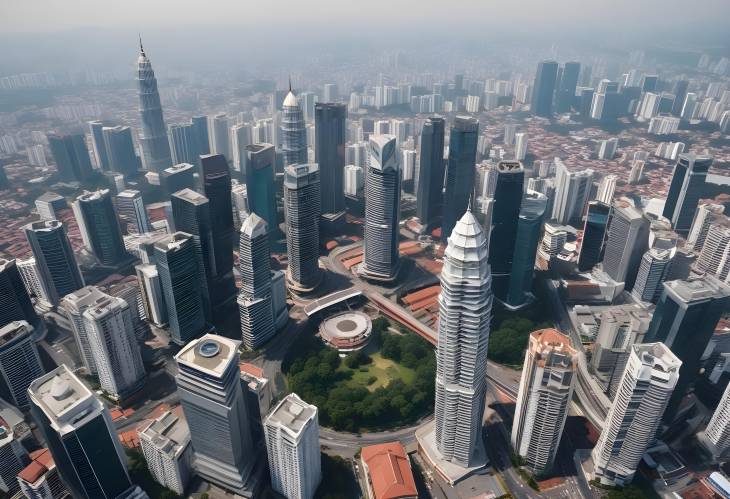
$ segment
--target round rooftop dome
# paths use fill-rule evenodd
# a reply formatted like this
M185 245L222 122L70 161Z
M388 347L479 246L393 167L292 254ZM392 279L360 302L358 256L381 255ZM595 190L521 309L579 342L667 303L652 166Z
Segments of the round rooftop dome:
M220 344L213 340L204 340L198 347L198 351L201 356L208 358L213 357L219 353L220 349Z

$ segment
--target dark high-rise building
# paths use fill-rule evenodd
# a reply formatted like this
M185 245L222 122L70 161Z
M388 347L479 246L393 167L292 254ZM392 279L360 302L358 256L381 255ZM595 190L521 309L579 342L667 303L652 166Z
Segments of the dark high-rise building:
M173 194L173 193L186 188L193 189L195 188L194 172L195 168L191 163L181 163L167 168L160 173L160 185L163 190L168 196Z
M84 136L80 134L76 135L63 135L49 134L47 137L52 155L56 164L59 176L65 181L83 181L88 179L92 174L92 166Z
M139 168L139 162L134 147L131 128L127 126L116 126L114 127L103 127L102 131L106 153L107 163L111 171L117 172L127 176L132 176L136 175Z
M442 214L443 206L444 160L444 150L445 120L440 117L430 117L423 125L420 141L420 166L418 174L417 215L423 225L428 227L433 225Z
M701 358L713 334L719 320L730 303L730 288L713 276L708 275L703 278L685 281L681 280L665 282L664 289L658 302L644 340L645 343L664 342L682 362L679 379L664 416L666 421L672 421L681 401L699 375L701 367Z
M520 210L515 239L511 270L509 277L509 287L505 300L511 307L518 307L527 304L530 298L536 254L542 231L542 225L547 204L547 196L535 191L529 191L525 194ZM492 244L497 244L501 241L494 237ZM498 205L495 201L495 210Z
M672 106L671 113L676 116L680 115L682 110L687 93L689 82L686 80L680 80L676 82L673 90L674 94L674 98Z
M171 337L172 341L179 345L183 345L203 334L207 329L204 308L205 310L204 286L201 286L202 264L192 235L182 232L176 232L155 242L154 249L154 258L157 266L168 315Z
M276 188L274 178L276 156L274 145L260 143L246 146L246 183L249 211L257 214L266 222L270 234L277 231L278 225L278 217L276 205Z
M441 237L443 241L447 240L456 222L467 209L474 187L477 143L479 122L475 118L463 116L457 116L450 131L449 151L445 190L442 229Z
M0 160L0 190L2 190L6 189L10 187L10 185L2 160Z
M578 110L581 117L586 119L591 117L591 110L594 93L594 90L590 88L582 88L579 98L579 106Z
M4 326L10 322L23 320L32 325L37 325L40 320L34 309L31 300L25 287L22 278L14 260L8 260L0 258L0 327Z
M319 284L322 275L318 263L319 256L320 176L317 164L288 165L285 170L284 189L288 262L287 277L290 284L293 288L302 291L308 291L314 288Z
M599 201L591 201L588 205L587 215L584 227L583 237L578 260L578 270L582 272L592 269L595 265L601 261L610 214L610 206Z
M500 161L497 166L496 171L497 177L494 195L494 203L492 209L492 224L489 249L489 259L492 275L492 284L495 295L503 301L506 296L510 278L510 274L513 270L513 257L515 252L521 205L523 197L524 170L520 162L512 161ZM534 217L531 213L528 217Z
M121 262L127 256L121 231L110 193L108 188L91 192L86 192L79 196L73 204L73 209L83 241L86 247L97 259L103 265L115 265Z
M140 53L138 60L137 82L139 101L139 109L142 125L142 136L140 140L144 159L145 168L154 172L159 172L173 165L170 150L155 74L140 41Z
M554 61L541 61L538 65L532 92L531 110L534 115L545 117L552 117L553 105L552 107L558 69L558 63Z
M625 290L631 290L635 281L642 257L648 246L650 222L640 209L636 208L630 201L624 198L620 198L614 201L605 247L604 256L602 260L602 268L610 278L617 282L625 282Z
M103 133L103 129L105 126L104 122L97 120L88 122L92 142L93 150L98 168L103 171L108 171L110 168Z
M556 108L557 112L562 113L569 112L576 99L575 95L580 71L580 62L566 62L563 69L561 78L558 86Z
M680 154L674 169L671 182L663 210L663 216L670 220L675 231L686 236L690 229L696 208L705 191L706 176L713 161L712 157L691 153Z
M642 81L642 92L653 92L656 90L658 83L658 75L644 75Z
M25 226L24 230L36 262L40 283L43 293L51 305L57 305L62 297L83 287L84 282L63 224L56 220L34 222Z
M208 126L208 116L195 116L191 120L200 149L200 155L210 154L210 148Z
M315 103L315 161L319 166L321 190L321 212L324 218L340 218L344 216L345 209L343 180L345 161L346 128L347 108L345 104L333 103Z

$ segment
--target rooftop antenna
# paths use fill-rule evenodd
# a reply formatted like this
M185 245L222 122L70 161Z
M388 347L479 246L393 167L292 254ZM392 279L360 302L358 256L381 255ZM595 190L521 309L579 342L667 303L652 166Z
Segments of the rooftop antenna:
M143 46L141 37L141 33L138 33L139 37L140 50L141 54L145 54Z

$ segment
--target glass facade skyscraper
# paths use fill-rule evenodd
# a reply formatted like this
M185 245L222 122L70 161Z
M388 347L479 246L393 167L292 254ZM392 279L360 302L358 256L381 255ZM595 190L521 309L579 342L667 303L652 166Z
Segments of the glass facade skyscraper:
M308 163L306 128L303 113L295 95L290 86L289 91L282 104L282 119L281 123L282 141L282 150L284 157L284 166Z
M552 116L553 110L553 100L558 70L558 63L555 61L541 61L538 65L532 92L531 110L534 115L548 118Z
M547 197L543 194L533 191L528 191L524 196L520 210L514 241L514 247L509 278L509 287L505 301L512 307L517 307L527 304L532 285L535 261L538 244L540 240L544 216L547 205ZM493 244L497 245L501 242L498 235L493 231Z
M345 158L347 108L345 104L331 103L316 103L314 108L315 122L315 161L319 166L321 190L321 211L323 215L329 217L339 214L344 214L345 207L343 178L344 174Z
M447 169L441 237L443 241L447 240L457 220L466 210L474 189L476 157L479 121L474 118L465 116L457 116L451 129L450 134L448 165Z
M588 205L587 215L584 227L582 242L578 259L578 270L582 272L592 269L595 265L601 261L611 209L610 206L599 201L591 201Z
M274 178L275 160L275 150L273 144L251 144L246 147L246 177L245 181L249 211L258 214L266 223L270 234L276 232L279 225L276 204L276 188Z
M155 74L150 62L140 42L140 54L137 61L137 82L139 101L139 109L142 125L141 147L143 152L145 169L155 172L159 172L173 165L170 150Z
M420 167L418 171L417 200L417 209L416 213L422 224L427 227L432 226L442 214L443 206L444 160L444 150L445 120L440 117L429 117L423 125L420 141Z
M83 181L89 179L93 171L91 162L84 136L82 135L63 135L49 134L47 137L50 149L60 177L63 181Z
M104 189L91 192L86 192L78 197L72 206L85 245L101 264L112 266L118 264L128 256L125 249L123 238L116 212L113 205L109 189Z
M663 216L670 220L675 231L686 236L690 229L695 211L704 192L707 173L714 160L710 157L689 153L680 154L673 171L672 178L663 211Z

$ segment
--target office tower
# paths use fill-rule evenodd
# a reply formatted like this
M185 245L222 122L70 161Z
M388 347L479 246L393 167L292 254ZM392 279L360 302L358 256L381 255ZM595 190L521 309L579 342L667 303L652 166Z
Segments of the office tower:
M553 98L555 90L558 68L558 63L554 61L541 61L538 65L532 92L531 110L533 114L548 118L552 116L553 108Z
M41 220L53 220L57 219L58 211L67 207L65 198L53 192L46 192L35 200L35 205Z
M343 189L343 178L345 162L345 152L347 108L345 104L333 104L331 100L326 103L317 103L314 110L315 114L315 162L319 165L321 189L321 212L325 218L341 218L344 214L345 207Z
M527 154L528 140L527 134L523 132L515 134L515 159L518 161L524 161Z
M155 481L179 495L183 495L187 485L192 476L192 465L193 453L190 441L190 432L186 420L170 411L166 411L158 417L142 425L137 431L141 448L151 474Z
M696 266L698 270L714 275L719 279L728 282L728 275L730 275L730 221L726 218L710 225L707 234L698 258Z
M577 363L577 353L571 346L569 337L554 329L543 329L531 333L524 361L511 436L511 441L514 451L524 459L534 475L540 476L550 472L558 449L573 392Z
M195 242L192 235L182 232L176 232L157 241L154 245L154 256L162 287L167 313L172 341L179 345L185 344L204 333L207 328L205 314L206 291L201 286L202 263L198 255Z
M24 497L23 495L17 494L19 486L17 476L22 473L28 462L28 454L22 444L19 436L15 433L13 427L0 417L0 494L4 497Z
M26 321L32 325L38 326L40 320L34 309L30 298L23 281L15 260L7 260L0 257L0 327L14 321Z
M603 259L603 249L610 217L611 210L610 205L599 201L591 201L588 205L587 215L583 230L583 237L581 245L577 264L579 271L584 272L590 270Z
M364 177L363 168L355 165L345 165L344 184L344 194L349 197L354 198L362 197L364 186Z
M131 129L129 126L117 126L113 127L103 127L102 131L109 170L123 174L125 176L135 176L138 170L138 160L135 152Z
M643 178L643 171L645 164L645 160L634 160L632 163L632 167L630 173L628 183L631 185L635 185L639 183Z
M92 144L92 148L98 169L105 171L110 170L106 147L103 134L104 122L98 120L90 121L88 123Z
M528 191L525 195L519 213L519 219L515 233L514 241L514 251L511 261L511 270L509 274L509 288L506 295L506 301L509 306L518 307L527 304L531 290L537 249L541 237L542 225L547 204L547 196L534 191ZM494 245L500 244L501 240L494 238ZM495 289L499 290L499 286L495 285ZM493 230L493 237L497 234ZM496 291L495 295L499 297Z
M730 446L730 384L728 384L719 403L716 407L714 412L705 430L698 434L698 440L710 453L714 459L723 460L727 457Z
M231 139L231 151L233 167L235 170L245 177L246 151L246 146L250 145L253 141L252 134L252 129L250 123L243 123L232 126L230 131Z
M512 145L515 141L515 137L517 129L517 124L512 123L504 124L504 128L503 143L505 145Z
M227 114L223 113L218 113L218 114L208 117L208 140L210 147L210 154L215 155L222 154L228 161L231 156L229 134L229 123Z
M479 122L474 118L461 116L457 116L450 131L448 166L446 173L442 229L441 238L446 241L457 220L466 210L473 192L474 186L476 158L476 150Z
M144 165L147 170L154 172L159 172L173 165L171 157L169 144L155 75L150 62L140 41L140 53L137 63L138 67L137 76L139 103L139 109L142 126L141 148L143 153Z
M195 124L190 123L184 124L177 124L168 126L168 138L170 145L172 156L172 164L175 165L186 163L198 166L200 165L200 155L206 154L200 144L200 133ZM207 123L205 129L205 142L207 145Z
M63 135L49 134L47 137L49 146L60 177L62 181L76 181L81 182L89 179L93 171L85 139L83 135Z
M212 334L208 334L187 344L175 357L178 368L176 379L178 394L188 423L193 451L193 466L197 474L205 479L235 493L249 497L253 495L248 482L257 457L252 447L250 429L243 393L241 389L238 350L240 342Z
M300 291L309 291L316 287L320 282L322 274L319 268L319 256L320 172L317 164L302 164L285 167L284 190L284 196L286 220L286 233L288 260L287 277L288 281L293 288Z
M686 97L689 84L688 80L678 80L675 84L673 89L674 97L671 112L673 115L678 116L681 114L682 108Z
M282 142L282 147L285 166L308 163L308 159L306 135L306 129L303 114L295 95L291 89L291 84L288 93L282 104L282 120L281 124Z
M621 486L630 484L647 447L654 439L669 398L674 390L680 375L681 360L676 357L669 348L662 343L647 343L632 346L625 371L598 441L592 452L594 478L599 480L603 485L616 485Z
M86 250L92 253L101 264L110 266L118 264L127 256L121 231L110 193L108 188L90 192L86 191L78 197L72 206Z
M427 119L423 125L420 140L419 164L417 184L417 215L423 225L428 227L432 226L442 214L443 206L443 187L445 170L444 166L444 140L445 120L441 117L434 116Z
M576 90L581 66L579 62L566 62L563 69L556 95L556 112L561 113L570 112L573 104L576 98Z
M617 175L611 174L603 177L599 183L597 192L595 200L608 205L612 204L614 196L617 179Z
M61 478L74 498L93 499L102 497L132 499L143 499L147 495L131 482L128 474L126 457L116 433L108 410L89 388L64 364L52 371L34 380L28 389L31 406L31 414L47 444Z
M582 218L584 209L588 200L593 176L593 169L588 169L577 171L571 171L559 158L555 158L554 162L556 166L556 188L555 197L552 214L552 218L565 225L579 225Z
M163 170L160 175L160 186L165 195L169 196L178 191L186 188L193 189L195 188L194 172L195 168L191 163L180 163L172 166Z
M108 296L102 292L95 286L85 286L63 297L59 305L59 310L68 320L71 324L73 332L84 366L90 375L97 375L96 359L92 349L88 331L88 324L84 319L84 312L98 302L104 301Z
M486 365L492 303L491 282L485 233L468 208L465 213L455 226L448 240L441 277L441 292L439 296L439 309L435 406L435 443L440 459L465 468L477 466L485 460L482 439L482 420L486 387Z
M214 307L220 306L235 295L235 284L233 276L233 243L234 233L231 188L231 174L225 158L221 155L201 156L204 192L209 201L211 228L213 243L213 254L215 262L215 272L212 276L215 284L214 289L210 290L212 303Z
M43 294L51 305L57 305L62 297L84 286L84 282L63 224L55 220L50 221L38 221L27 225L23 228L34 257Z
M0 395L18 408L25 409L29 406L27 390L32 381L41 376L44 372L33 336L33 327L25 320L11 322L0 328Z
M274 307L272 301L272 281L270 263L270 252L266 222L255 213L251 213L242 224L240 234L239 259L239 269L241 277L241 289L237 300L239 308L242 338L244 346L249 349L256 349L272 337L275 333Z
M675 415L681 401L699 375L702 355L724 310L730 302L730 288L714 277L709 275L700 278L684 281L680 280L665 282L664 289L658 303L651 323L646 335L646 341L663 341L681 361L680 379L664 418L670 423Z
M264 424L267 450L272 487L277 492L290 499L312 499L322 478L319 439L318 411L316 406L307 403L292 393L283 398L266 418Z
M30 463L17 474L17 480L24 497L34 499L63 499L69 496L65 485L62 481L49 450L46 448L41 448L30 453Z
M677 246L677 235L672 231L669 222L660 220L651 221L649 236L649 249L643 254L631 296L638 300L656 303L663 289L663 284L669 273Z
M191 120L197 139L197 143L200 149L200 155L209 154L211 153L210 146L208 124L208 116L193 116Z
M141 234L154 231L148 217L143 201L141 192L133 189L128 189L119 193L115 197L117 211L119 218L125 222L128 233L132 233Z
M673 171L672 178L662 215L670 220L675 231L686 236L690 228L693 216L699 202L705 191L705 184L707 173L713 161L710 156L700 156L693 153L680 154Z
M339 96L337 84L333 83L325 83L323 89L323 102L330 103L335 102L339 100Z
M496 177L491 220L491 238L494 242L489 248L489 262L491 269L495 294L502 299L506 297L509 278L511 272L520 215L520 208L523 196L524 170L521 163L513 161L500 161L495 170Z
M397 277L399 266L399 234L401 178L398 152L395 145L395 137L387 135L370 136L369 145L370 150L365 183L365 216L364 239L364 256L361 271L367 278L390 281Z
M402 157L401 161L402 169L402 187L404 192L414 194L414 179L416 168L416 163L417 155L415 149L401 149Z
M274 145L270 144L252 144L246 147L246 186L249 211L257 214L264 219L270 233L275 233L279 227L276 203L276 189L274 178L276 157Z
M715 222L722 219L724 211L724 206L719 204L708 204L701 204L697 207L690 230L687 236L686 241L687 246L697 251L701 251L704 245L710 226Z
M642 256L648 247L649 229L650 223L643 213L638 209L626 198L620 198L614 202L611 219L608 228L608 234L605 246L602 267L611 279L617 282L624 282L626 291L630 291L633 286Z
M304 116L305 121L309 123L313 122L315 118L315 105L318 101L318 98L316 94L312 92L302 92L299 96L299 100Z
M168 320L166 307L160 277L156 265L150 264L142 264L135 267L139 283L139 287L146 318L153 324L159 327L166 325Z

